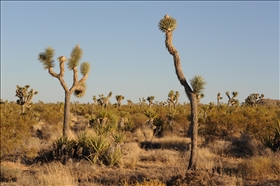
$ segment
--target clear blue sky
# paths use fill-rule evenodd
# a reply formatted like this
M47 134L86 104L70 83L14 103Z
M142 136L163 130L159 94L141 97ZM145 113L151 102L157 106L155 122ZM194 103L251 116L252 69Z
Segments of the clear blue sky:
M33 101L53 102L64 101L64 92L58 80L50 75L43 67L37 58L39 53L49 46L53 47L56 51L54 72L59 72L57 58L62 55L69 57L73 47L79 43L84 53L81 62L88 61L91 65L91 69L87 83L87 91L85 97L78 99L73 94L70 101L91 102L93 95L113 93L111 103L116 103L115 95L120 94L125 96L124 105L128 98L137 103L139 98L154 95L156 101L165 101L170 90L180 91L180 102L188 102L184 89L180 84L175 73L172 56L167 51L164 44L165 36L158 28L158 22L166 13L177 19L178 24L177 28L173 33L173 43L179 52L184 73L188 80L197 75L202 75L207 83L202 103L216 102L216 96L219 91L223 97L222 102L227 102L225 92L239 91L238 99L242 103L250 93L263 93L266 98L279 99L279 2L134 2L1 2L1 98L5 100L16 101L15 93L16 85L24 86L28 84L40 93L34 96ZM69 87L72 85L72 71L66 70L65 79Z

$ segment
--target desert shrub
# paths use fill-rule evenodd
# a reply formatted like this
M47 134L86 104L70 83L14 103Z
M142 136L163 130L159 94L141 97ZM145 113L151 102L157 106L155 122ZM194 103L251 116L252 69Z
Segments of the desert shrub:
M36 122L31 112L27 111L23 114L18 114L16 110L12 110L11 112L6 112L2 114L1 119L1 158L10 157L14 158L22 156L29 150L24 144L24 140L29 138L30 136L31 138L31 132L32 124L33 126Z
M138 144L139 143L133 142L127 142L129 143L124 143L122 146L123 153L123 157L121 161L121 164L126 168L135 168L137 165L139 161L139 157L141 150L141 149Z
M265 153L266 152L267 152L264 146L251 135L244 133L243 133L240 138L237 138L233 139L232 143L225 148L225 153L234 157L251 157L260 155Z
M275 126L269 128L268 126L267 129L267 136L264 136L262 141L264 145L274 151L274 152L280 150L280 121L278 118L277 121L275 124Z

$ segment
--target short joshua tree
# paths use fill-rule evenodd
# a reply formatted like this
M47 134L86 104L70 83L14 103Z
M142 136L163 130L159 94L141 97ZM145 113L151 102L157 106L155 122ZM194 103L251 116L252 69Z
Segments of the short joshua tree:
M149 96L147 99L147 100L149 103L149 104L150 109L153 104L154 98L156 97L152 96Z
M34 91L33 89L28 90L30 86L28 85L23 86L25 87L21 87L18 85L15 87L17 88L16 91L16 95L14 95L20 99L17 100L17 104L21 105L22 109L21 114L25 113L25 108L27 107L31 107L31 101L34 95L38 94L38 91Z
M220 103L221 98L222 99L220 92L217 94L217 105L221 104Z
M0 102L0 106L2 103L4 106L4 112L6 112L6 108L8 103L8 100L3 101L1 98ZM1 110L2 112L2 109Z
M140 103L140 107L142 107L142 105L144 105L146 101L146 100L143 96L142 100L140 97L139 99Z
M129 108L131 108L133 103L132 101L128 99L127 102L127 106L128 104Z
M93 101L91 111L91 116L93 116L93 114L94 108L97 102L97 99L95 95L93 97Z
M64 112L63 131L63 136L67 138L69 135L70 112L70 99L73 92L75 96L79 98L85 95L86 85L85 83L89 73L90 69L90 64L87 62L83 62L80 67L80 71L83 77L79 80L78 77L78 70L77 68L82 57L83 52L79 45L76 45L73 49L70 55L70 59L68 61L67 66L68 64L68 69L73 71L73 83L71 87L69 88L64 79L64 75L65 71L64 65L67 60L65 56L62 56L58 58L60 71L58 74L53 71L54 64L54 60L53 60L55 53L54 49L50 47L46 48L45 51L39 54L38 59L43 65L45 69L47 69L50 75L58 79L65 92Z
M115 96L117 103L117 107L120 108L121 106L121 102L124 98L125 97L121 95L117 95Z
M204 81L202 77L196 77L196 81L195 79L192 84L192 89L190 86L187 82L182 70L180 62L180 57L178 52L172 43L172 35L177 26L177 21L173 18L168 15L165 15L159 22L158 26L161 31L165 33L165 45L169 53L172 55L174 63L176 75L180 83L184 88L188 98L189 98L191 107L191 154L188 169L195 169L196 167L196 163L198 158L197 151L198 124L197 103L197 95L201 93L203 90L206 83Z
M231 98L228 91L224 94L226 94L229 100L228 101L227 105L229 108L230 104L232 106L237 104L235 103L239 103L238 100L234 99L238 96L238 92L232 92L232 96Z
M264 97L264 94L259 95L258 93L252 93L254 94L250 94L245 100L245 104L249 106L251 106L255 108L257 107L257 103L258 105Z
M171 90L168 95L168 97L167 101L169 105L169 107L170 109L172 104L173 106L174 110L177 104L178 104L178 100L180 95L178 91L177 90L174 94L174 90Z
M97 100L98 104L99 104L103 107L106 108L108 106L110 99L112 95L112 94L111 90L107 96L106 98L103 94L99 94L99 99Z

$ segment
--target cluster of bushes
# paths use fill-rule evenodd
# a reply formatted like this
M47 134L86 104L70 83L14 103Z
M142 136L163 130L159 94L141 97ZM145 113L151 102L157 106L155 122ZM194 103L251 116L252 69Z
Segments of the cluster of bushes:
M112 105L103 108L99 105L86 104L72 103L71 111L72 115L82 117L86 122L80 124L84 126L79 130L75 130L75 124L71 124L72 131L75 135L71 138L60 138L55 141L53 146L52 153L53 158L65 159L74 158L85 158L94 163L100 163L108 165L112 165L117 163L113 159L121 156L121 149L120 144L124 139L133 141L130 134L143 127L148 126L154 129L154 137L159 138L171 134L181 136L186 136L188 131L190 107L189 104L179 105L175 108L158 104L151 107L147 104L141 105L134 104L129 106L125 105L117 108ZM280 147L280 106L259 106L256 108L248 106L229 106L222 104L216 105L211 103L209 104L199 104L198 108L199 114L199 135L204 136L214 136L219 139L232 140L240 137L240 134L244 134L249 135L258 142L274 151L278 151ZM38 152L42 150L41 148L33 149L28 148L24 141L31 137L47 141L54 140L54 134L58 133L62 134L63 108L63 103L51 103L45 104L41 102L36 103L26 110L26 113L20 115L20 106L11 102L6 105L7 109L1 109L1 142L6 141L2 144L1 151L1 158L10 157L20 157L31 151ZM91 135L88 131L92 131Z

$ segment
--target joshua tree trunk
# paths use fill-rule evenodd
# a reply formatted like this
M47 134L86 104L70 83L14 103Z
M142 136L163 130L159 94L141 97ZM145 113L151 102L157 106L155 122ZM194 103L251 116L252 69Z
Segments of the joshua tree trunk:
M196 95L192 90L188 83L187 82L182 70L180 62L180 57L178 52L172 43L172 31L167 31L165 32L166 38L165 43L166 47L169 52L173 57L176 74L179 81L184 88L189 100L190 100L191 110L191 116L192 116L190 129L191 127L191 145L192 143L191 150L191 155L190 157L188 169L194 169L196 168L197 158L197 137L198 131L197 133L198 128L197 107L197 100Z
M68 91L65 91L65 95L64 110L64 114L63 129L63 136L68 137L69 135L69 130L70 114L70 98L72 93Z

